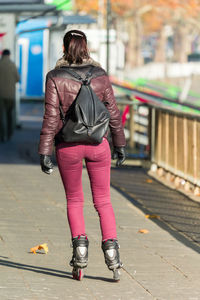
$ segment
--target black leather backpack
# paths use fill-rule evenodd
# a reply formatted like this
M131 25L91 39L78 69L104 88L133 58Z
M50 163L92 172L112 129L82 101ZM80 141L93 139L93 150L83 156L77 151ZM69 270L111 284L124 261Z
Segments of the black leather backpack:
M110 114L103 103L98 97L93 90L90 85L90 81L92 77L92 73L91 72L93 67L91 67L89 71L84 78L83 78L71 68L65 67L65 71L67 72L81 82L81 86L79 91L75 99L66 114L65 116L60 102L60 112L61 118L63 122L63 126L61 130L58 135L60 140L67 142L77 142L91 144L97 144L101 143L104 136L108 129L109 122L110 118Z

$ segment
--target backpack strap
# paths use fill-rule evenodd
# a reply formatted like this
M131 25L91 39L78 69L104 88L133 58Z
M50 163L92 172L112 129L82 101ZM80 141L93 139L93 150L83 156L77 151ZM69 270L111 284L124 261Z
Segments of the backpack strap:
M75 69L70 68L62 67L65 68L65 71L70 74L70 75L74 77L80 81L81 81L82 84L89 84L91 79L90 77L91 77L92 76L92 72L91 72L94 67L95 66L91 66L88 72L86 73L85 78L81 77L76 71L73 70ZM89 79L90 78L90 81Z

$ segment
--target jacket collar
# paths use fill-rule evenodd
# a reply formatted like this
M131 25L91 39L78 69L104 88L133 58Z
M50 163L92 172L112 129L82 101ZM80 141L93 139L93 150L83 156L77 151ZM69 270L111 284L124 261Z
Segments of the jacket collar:
M94 61L91 57L88 59L83 59L83 63L81 64L72 64L70 65L68 61L63 58L65 57L63 57L59 59L56 63L55 69L60 68L64 66L76 67L80 67L84 66L91 65L98 67L102 67L101 66L98 62Z

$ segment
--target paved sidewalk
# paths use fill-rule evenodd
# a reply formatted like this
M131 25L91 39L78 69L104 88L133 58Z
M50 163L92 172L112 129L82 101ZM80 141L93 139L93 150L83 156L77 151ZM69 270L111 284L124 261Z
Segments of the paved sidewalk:
M57 299L61 300L76 299L107 299L140 300L144 299L175 300L200 300L200 288L199 284L200 272L200 257L199 253L178 240L168 231L163 229L154 222L146 218L144 213L137 208L122 195L115 190L111 189L112 202L116 213L118 236L121 247L121 257L124 264L121 280L118 284L112 282L112 273L106 268L101 249L101 243L98 217L92 205L88 177L84 168L83 173L83 183L85 199L85 217L88 236L90 241L89 256L89 263L84 280L80 282L73 280L71 274L71 268L68 263L71 257L72 251L69 231L66 216L65 196L57 168L52 175L48 176L42 173L39 166L26 161L23 156L19 157L18 152L14 146L19 137L23 140L23 132L17 132L13 140L6 145L0 144L0 203L0 300L36 300ZM46 242L49 247L49 254L33 254L29 252L31 247ZM138 233L138 229L146 229L150 232L146 234Z

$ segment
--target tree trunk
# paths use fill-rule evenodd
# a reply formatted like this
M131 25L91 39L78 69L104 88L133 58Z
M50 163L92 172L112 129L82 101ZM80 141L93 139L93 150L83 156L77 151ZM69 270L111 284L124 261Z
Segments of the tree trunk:
M130 19L129 20L127 24L128 30L129 39L128 41L126 57L126 66L129 68L134 68L135 66L139 66L143 65L142 48L142 26L141 21L139 15L135 14L137 15L134 16Z
M158 35L156 45L154 61L157 62L166 62L166 48L167 38L165 30L165 26L162 26L162 27L158 33Z
M189 41L188 34L188 27L183 24L177 24L174 30L174 61L178 62L183 63L187 62L188 58L187 59L189 52L190 54L190 47L191 45Z

